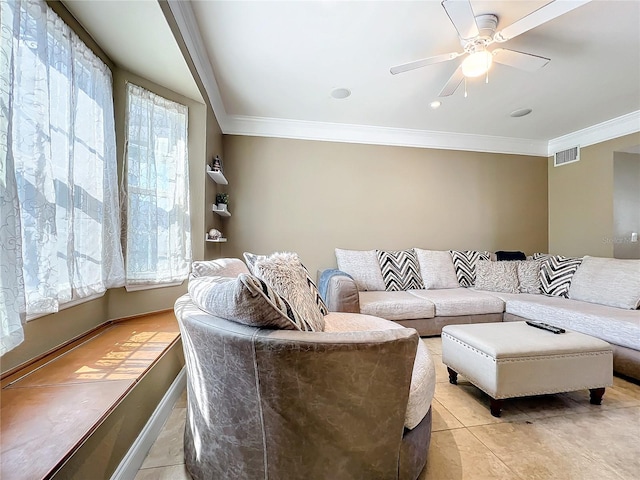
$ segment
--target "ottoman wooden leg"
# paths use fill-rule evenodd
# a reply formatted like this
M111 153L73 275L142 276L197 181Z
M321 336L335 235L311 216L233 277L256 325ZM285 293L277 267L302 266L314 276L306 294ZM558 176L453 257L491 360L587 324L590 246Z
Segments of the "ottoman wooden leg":
M491 415L495 417L499 417L501 416L501 412L503 401L504 400L491 398L490 401L490 409Z
M458 373L450 368L451 367L447 367L447 368L449 375L449 382L452 384L457 385L457 379Z
M602 399L603 396L605 392L605 388L596 388L594 389L590 389L590 403L596 405L601 405Z

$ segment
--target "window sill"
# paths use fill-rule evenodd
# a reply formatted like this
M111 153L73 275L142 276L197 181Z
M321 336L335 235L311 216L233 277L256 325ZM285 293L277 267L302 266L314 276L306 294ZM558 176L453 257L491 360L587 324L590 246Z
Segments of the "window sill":
M183 281L167 283L159 284L150 284L130 285L126 285L125 288L127 292L132 292L146 290L178 286L182 285L184 283L184 279Z
M26 320L27 322L49 315L54 314L69 308L100 298L104 296L107 290L87 297L73 299L63 304L59 305L58 310L55 312L40 313L31 315L27 315Z

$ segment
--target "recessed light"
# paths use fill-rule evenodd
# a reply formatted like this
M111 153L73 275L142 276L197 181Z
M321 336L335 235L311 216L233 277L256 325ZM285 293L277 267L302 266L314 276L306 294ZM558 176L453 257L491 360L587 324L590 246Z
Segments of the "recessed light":
M526 116L532 112L532 108L520 108L522 109L513 110L515 111L511 112L510 116L515 118L520 117Z
M441 106L441 102L439 101L434 101L430 103L430 107L433 109L436 109L440 107Z
M349 89L345 88L336 88L331 92L331 96L336 99L343 99L347 98L351 95L351 91Z

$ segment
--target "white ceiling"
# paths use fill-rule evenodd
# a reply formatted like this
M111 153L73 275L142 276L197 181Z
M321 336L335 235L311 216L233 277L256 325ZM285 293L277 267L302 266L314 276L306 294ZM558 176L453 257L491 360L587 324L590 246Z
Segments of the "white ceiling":
M439 1L395 2L369 1L191 1L168 0L224 133L276 136L546 155L552 149L640 130L640 1L595 0L499 46L551 58L551 63L533 74L494 63L486 85L483 79L468 81L468 99L460 87L454 95L443 99L439 110L428 108L457 66L459 59L393 76L388 70L391 66L439 54L462 50L455 30ZM64 2L116 62L145 77L192 97L195 84L184 79L185 62L174 57L178 47L170 48L166 21L154 1L71 1ZM499 17L498 31L549 2L543 1L471 1L475 15L493 13ZM336 87L350 88L352 95L343 101L332 98L329 92ZM520 108L533 108L533 113L523 118L511 118L508 113Z

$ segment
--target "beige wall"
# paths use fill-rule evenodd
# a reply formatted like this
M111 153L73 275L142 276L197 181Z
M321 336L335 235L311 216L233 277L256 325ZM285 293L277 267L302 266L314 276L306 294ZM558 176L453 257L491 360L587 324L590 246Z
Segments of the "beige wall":
M580 161L557 167L553 167L553 158L548 158L549 206L549 253L571 256L582 256L586 255L606 257L613 257L613 190L614 186L613 175L613 160L615 151L621 151L640 143L640 132L582 148L580 154Z
M631 237L632 232L640 233L640 154L634 154L615 152L614 157L614 210L613 253L615 258L640 259L640 241L632 242Z
M547 158L481 153L239 136L224 136L225 164L229 185L231 219L223 220L224 233L230 240L223 248L224 256L241 256L243 251L259 253L287 250L296 251L313 274L319 269L335 266L334 248L365 249L401 249L415 247L431 249L454 249L521 250L530 253L547 250Z

